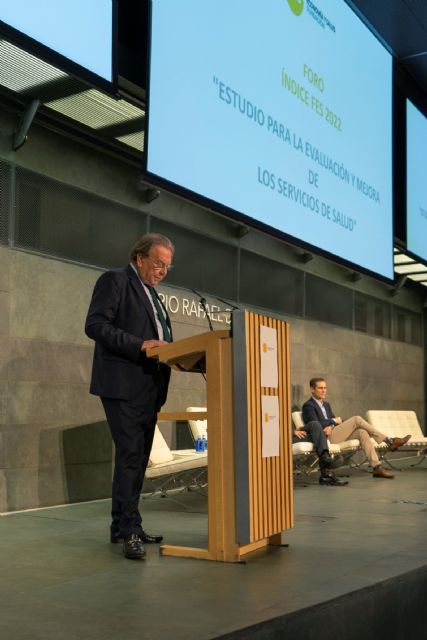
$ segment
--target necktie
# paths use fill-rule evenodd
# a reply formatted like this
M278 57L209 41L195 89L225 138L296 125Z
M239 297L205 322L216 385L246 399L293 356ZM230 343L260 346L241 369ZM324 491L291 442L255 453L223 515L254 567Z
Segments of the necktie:
M164 340L168 342L172 341L171 333L169 328L166 322L165 316L160 304L156 290L150 286L148 288L155 308L157 313L158 318L162 327Z

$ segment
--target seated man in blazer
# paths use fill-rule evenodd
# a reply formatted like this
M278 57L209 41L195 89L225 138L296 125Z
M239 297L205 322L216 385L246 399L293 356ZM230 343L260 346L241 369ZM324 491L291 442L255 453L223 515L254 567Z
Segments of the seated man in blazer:
M354 416L344 421L339 417L335 416L330 405L326 400L327 387L325 379L320 377L310 379L311 398L303 404L303 420L306 424L316 419L321 425L325 434L333 445L351 439L358 439L365 454L373 470L372 474L374 478L394 478L393 474L382 467L371 439L371 436L377 443L386 442L391 452L396 450L410 440L410 434L403 438L389 437L379 431L359 416Z
M123 541L124 557L137 559L145 556L144 543L159 543L163 538L159 535L151 535L144 531L138 506L146 469L151 451L158 412L166 399L171 368L146 356L145 350L171 342L172 335L169 317L154 287L162 281L171 267L174 248L169 238L156 234L147 234L139 240L131 251L129 264L124 268L111 270L102 274L95 285L85 325L86 334L95 341L95 345L90 393L100 396L115 445L115 465L112 489L112 520L110 534L111 543Z
M343 463L343 456L340 454L332 459L329 453L328 439L320 423L317 420L309 422L302 428L295 429L292 434L292 444L303 441L312 442L317 453L319 461L320 475L319 480L319 484L333 486L343 486L348 484L349 481L336 477L332 469L342 465Z

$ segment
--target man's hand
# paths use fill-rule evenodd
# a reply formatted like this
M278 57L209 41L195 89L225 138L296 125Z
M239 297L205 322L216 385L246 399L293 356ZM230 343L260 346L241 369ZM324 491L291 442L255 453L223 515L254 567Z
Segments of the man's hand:
M301 430L296 430L295 429L294 434L298 439L304 439L307 435L307 433L305 431Z
M341 417L337 417L333 418L335 422L336 425L338 425L342 423L343 422Z
M154 340L147 340L142 343L141 347L141 351L145 351L150 349L168 344L168 342L160 340L156 340L152 339Z
M328 426L324 428L323 429L323 430L326 436L329 437L333 430L333 428L332 426Z

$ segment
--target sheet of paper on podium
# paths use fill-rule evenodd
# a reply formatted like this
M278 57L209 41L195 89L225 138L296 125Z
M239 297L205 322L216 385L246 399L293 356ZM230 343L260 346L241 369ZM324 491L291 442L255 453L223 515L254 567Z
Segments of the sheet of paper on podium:
M261 325L260 328L260 351L261 373L261 387L265 387L277 389L278 387L278 362L277 339L277 329Z
M261 398L262 406L262 458L278 456L280 455L280 432L279 409L279 400L278 396L267 396L263 395Z

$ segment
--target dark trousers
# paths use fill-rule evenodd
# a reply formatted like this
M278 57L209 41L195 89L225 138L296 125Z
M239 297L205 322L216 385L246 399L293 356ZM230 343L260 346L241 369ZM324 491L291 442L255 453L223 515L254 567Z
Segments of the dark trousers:
M328 445L328 440L326 436L320 423L316 421L311 421L299 429L307 433L306 437L302 439L298 439L294 434L293 437L293 443L308 441L309 442L313 442L317 453L320 456L324 452L329 450Z
M133 533L140 534L142 529L139 507L139 500L146 470L152 446L157 417L156 411L147 410L147 405L140 400L132 401L126 401L114 399L101 398L106 416L115 446L115 464L112 488L112 518L111 531L126 537Z

